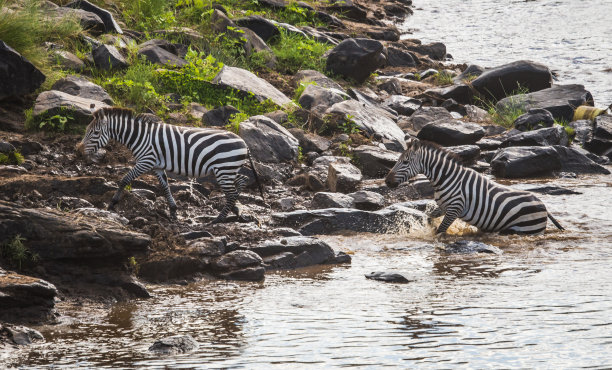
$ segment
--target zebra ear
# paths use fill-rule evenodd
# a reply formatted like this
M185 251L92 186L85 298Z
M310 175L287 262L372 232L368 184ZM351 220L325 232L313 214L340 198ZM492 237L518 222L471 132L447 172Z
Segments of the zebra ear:
M419 140L417 138L411 137L406 140L406 145L407 149L409 149L416 146L417 143L419 143Z

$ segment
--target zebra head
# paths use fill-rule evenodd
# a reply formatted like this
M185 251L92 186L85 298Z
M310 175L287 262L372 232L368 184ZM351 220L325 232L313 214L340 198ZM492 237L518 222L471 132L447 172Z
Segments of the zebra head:
M83 151L86 156L90 157L98 152L99 149L105 146L108 142L110 137L109 130L109 120L103 109L100 109L93 113L94 118L87 127L85 136L79 146L79 150Z
M422 173L421 155L420 154L421 142L417 139L411 139L406 142L407 148L402 154L394 166L385 178L385 182L388 187L392 188L396 187L421 173Z

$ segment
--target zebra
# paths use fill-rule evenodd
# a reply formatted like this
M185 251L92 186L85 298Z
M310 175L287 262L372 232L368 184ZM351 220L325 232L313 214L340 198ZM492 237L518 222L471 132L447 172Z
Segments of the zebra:
M437 203L444 214L443 220L437 230L438 234L445 233L455 219L459 218L483 231L522 234L539 234L545 231L548 217L558 229L565 230L546 209L545 205L534 195L529 192L515 190L498 184L470 168L463 167L453 155L435 144L415 139L407 140L407 148L385 178L387 187L394 188L419 174L424 174L432 184L435 191L434 196Z
M193 178L213 174L225 195L225 203L220 213L213 223L223 222L230 211L241 217L236 203L237 197L248 181L248 177L238 173L248 158L263 200L263 189L260 183L247 144L237 135L226 130L175 126L158 121L146 114L135 115L131 109L113 107L99 109L93 113L93 119L87 127L85 135L78 148L89 158L112 139L127 146L137 160L135 166L119 181L119 187L111 200L108 210L113 210L126 186L143 174L152 171L156 176L168 201L171 218L175 219L177 206L169 187L166 171Z

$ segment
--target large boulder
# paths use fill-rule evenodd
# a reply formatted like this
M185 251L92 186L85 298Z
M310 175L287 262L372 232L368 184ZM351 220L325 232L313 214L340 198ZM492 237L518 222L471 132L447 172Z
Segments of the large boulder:
M566 172L570 172L578 174L610 174L609 170L587 157L582 149L556 145L552 147L556 150L560 157L561 167L560 171Z
M503 140L500 147L521 146L541 146L560 145L567 146L569 139L564 127L555 124L553 127L543 128L531 131L523 132L508 137Z
M555 119L570 122L573 118L575 109L581 105L594 105L593 98L590 92L584 89L583 85L574 84L572 85L558 85L539 91L521 95L510 96L499 101L496 105L496 109L499 111L514 109L521 109L525 111L535 108L540 108L549 111Z
M298 101L301 107L305 109L310 110L316 107L322 107L318 109L326 109L336 103L341 102L351 97L339 90L322 87L314 84L310 84L305 88Z
M421 107L414 112L410 117L410 121L415 131L418 131L428 124L432 122L441 120L450 121L454 120L453 116L451 115L449 111L442 107Z
M3 81L0 85L0 100L8 97L25 95L33 92L40 87L45 80L45 75L26 59L0 39L0 81Z
M405 46L408 50L416 52L420 54L425 55L435 60L445 60L446 56L446 46L442 43L437 42L429 44L409 44Z
M72 75L66 77L61 79L54 83L51 89L59 91L86 99L103 102L110 105L113 105L113 101L110 95L101 87L83 78Z
M292 102L290 99L264 79L258 77L251 72L241 68L224 66L211 83L222 86L226 86L247 93L252 93L257 100L261 102L268 99L280 106L283 106Z
M329 165L327 183L331 191L347 193L356 190L356 186L360 183L363 178L361 171L356 167L349 163L333 163Z
M353 208L353 198L350 196L345 194L334 192L317 192L313 197L312 202L311 200L310 208L314 209L337 208Z
M0 320L46 320L51 318L52 312L58 292L54 285L44 280L5 271L0 268Z
M258 281L264 279L265 270L263 266L263 260L259 255L249 250L235 250L219 257L212 262L212 266L215 271L217 276L230 280L237 280Z
M91 120L93 116L93 112L100 108L110 106L100 101L80 97L68 94L60 91L51 90L41 93L37 98L33 110L33 115L35 118L47 116L60 115L71 115L74 121L78 124L88 124Z
M26 246L33 252L38 254L42 260L61 260L74 259L82 262L90 260L123 260L138 253L144 253L152 241L148 235L127 230L122 223L106 217L90 217L48 209L26 208L10 202L0 201L0 212L3 216L0 220L0 235L20 235L27 240Z
M585 138L584 148L598 155L604 155L612 159L612 115L600 115L595 120L591 137Z
M540 146L527 146L523 147L513 147L501 149L497 151L491 162L491 169L493 174L498 177L509 178L532 177L550 175L553 171L557 171L561 169L561 160L559 154L553 147L549 146L544 147Z
M379 147L366 145L361 145L354 149L353 153L357 159L358 164L361 170L364 175L373 178L381 178L385 176L395 164L399 158L400 154L397 152L383 149Z
M105 45L103 44L93 49L92 53L95 66L100 69L107 70L127 68L128 64L123 56L119 52L115 46L111 45Z
M427 223L428 218L423 212L398 204L377 211L368 211L353 209L345 209L337 208L314 210L302 210L284 213L276 213L271 216L276 225L296 228L302 235L311 235L326 234L344 231L379 233L397 233L408 232L414 227L424 227Z
M240 124L239 134L246 142L253 157L259 161L276 163L295 160L297 159L299 142L289 131L271 119L262 115L254 116L245 121Z
M389 116L389 112L372 104L368 104L355 100L347 100L335 104L328 109L326 113L333 114L340 114L353 121L363 132L366 136L378 139L385 139L395 143L397 147L405 149L404 133Z
M266 241L248 250L256 253L263 258L268 269L277 269L296 268L319 264L337 263L335 252L328 244L321 240L313 237L295 236L278 240Z
M478 77L471 82L472 87L487 99L491 99L495 101L502 99L519 88L525 88L530 92L538 91L543 89L550 88L552 84L552 75L548 67L540 64L529 61L521 60L486 70Z
M418 64L419 60L415 55L408 51L399 48L393 47L387 47L387 66L392 67L414 67Z
M148 45L140 48L139 47L138 54L145 57L148 61L154 64L174 66L178 67L182 67L188 64L185 60L172 53L165 49L159 46L155 45Z
M552 127L554 123L554 118L550 112L545 109L533 108L526 113L521 115L515 120L513 124L516 129L520 131L527 131L542 128L548 127Z
M121 29L110 12L95 5L85 0L76 0L65 5L65 7L72 8L77 8L96 14L100 18L103 23L104 27L104 32L112 32L116 33L121 34L123 33Z
M59 7L48 10L46 14L58 21L65 19L77 19L83 29L94 35L99 35L105 32L105 25L102 19L96 14L92 12L77 8Z
M365 81L375 70L385 65L386 61L385 50L383 44L375 40L358 38L356 39L351 38L343 41L331 50L327 58L326 68L331 72L353 79L360 83Z
M444 146L450 146L474 144L482 138L485 134L485 130L479 125L474 123L459 121L453 121L442 120L432 122L424 126L418 133L417 138L434 142Z
M440 100L452 99L461 104L472 104L474 100L474 93L472 89L468 85L464 84L451 85L453 86L435 88L431 89L425 91L425 94L436 97Z

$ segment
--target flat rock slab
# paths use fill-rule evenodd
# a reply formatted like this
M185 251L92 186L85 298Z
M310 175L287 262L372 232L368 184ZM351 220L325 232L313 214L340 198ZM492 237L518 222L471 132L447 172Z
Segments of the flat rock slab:
M538 91L522 95L510 96L499 101L496 105L497 110L502 111L517 107L526 111L536 108L544 109L550 112L555 119L571 122L573 119L574 112L577 107L585 104L593 106L593 97L589 91L585 90L584 85L573 84L571 85L558 85Z
M247 93L252 93L258 101L262 102L268 99L281 106L291 103L291 100L267 81L258 77L251 72L240 68L234 67L224 66L211 83L219 85L226 86Z
M18 318L23 319L45 319L54 307L55 302L55 298L58 294L56 287L52 284L44 280L32 277L14 273L8 273L0 268L0 319ZM3 233L2 235L11 235Z
M524 190L526 191L543 194L552 195L572 195L581 194L583 193L579 192L569 189L561 187L555 186L538 186L538 187L526 189Z
M87 124L92 120L93 112L100 108L109 107L109 105L101 101L84 98L55 90L42 92L37 98L33 110L33 114L35 118L43 116L64 115L71 115L77 124Z
M178 335L164 338L157 341L151 346L149 347L149 351L154 352L161 355L175 355L190 352L194 350L198 347L198 343L189 335Z
M282 238L278 240L266 241L250 249L264 258L267 268L272 269L298 268L312 265L338 263L336 254L332 248L325 242L315 237L298 236Z
M113 105L113 101L110 95L100 86L80 77L70 75L55 82L50 89L59 91L86 99L104 102L109 105Z
M445 246L445 252L449 254L465 254L484 253L500 255L503 253L498 247L492 246L481 242L464 240L461 240Z
M459 121L440 120L432 122L426 125L418 132L417 137L420 139L434 142L444 146L448 146L467 145L474 144L485 136L485 130L479 125L474 123Z
M368 279L386 282L395 283L408 283L412 281L400 274L388 272L373 272L371 273L363 275Z

